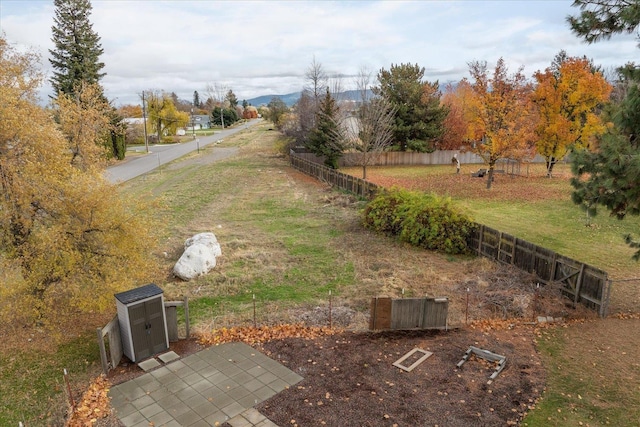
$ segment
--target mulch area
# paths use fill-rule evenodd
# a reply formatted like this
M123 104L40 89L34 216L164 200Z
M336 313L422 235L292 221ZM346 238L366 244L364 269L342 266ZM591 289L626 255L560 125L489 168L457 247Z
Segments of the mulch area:
M256 408L279 426L452 426L494 426L517 425L528 410L535 405L544 388L545 372L535 350L533 326L514 326L511 330L488 331L469 329L444 332L424 331L418 332L344 333L310 340L290 338L264 343L259 349L305 378L302 382L266 401ZM489 377L494 372L495 364L472 356L459 370L456 366L470 345L482 348L507 357L506 367L492 383L488 384ZM391 364L416 347L433 352L432 356L409 373L397 368Z

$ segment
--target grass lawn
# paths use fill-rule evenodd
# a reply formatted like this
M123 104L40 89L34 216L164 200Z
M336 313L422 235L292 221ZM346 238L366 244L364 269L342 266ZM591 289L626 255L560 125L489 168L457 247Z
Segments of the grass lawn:
M42 350L35 348L27 350L0 351L0 426L17 426L20 420L27 426L62 425L67 409L65 384L63 373L67 368L75 392L80 392L88 383L90 378L99 374L99 351L94 332L89 331L79 337L61 344L52 351Z
M530 412L523 422L524 426L536 427L555 426L640 426L640 364L637 359L637 349L640 344L640 336L636 333L628 333L640 329L640 319L606 319L601 321L573 324L568 327L542 330L537 341L548 374L546 391L536 410Z
M190 298L191 321L195 328L210 329L224 322L251 323L253 296L257 296L258 322L282 321L302 310L326 304L329 290L333 292L335 305L342 303L366 311L370 297L383 294L399 296L405 288L408 295L449 295L457 281L478 278L478 269L490 268L484 260L445 256L423 251L371 233L359 227L357 212L363 203L292 170L274 148L280 143L278 134L264 124L243 131L215 146L208 147L121 186L121 191L160 202L156 213L162 224L159 248L152 254L160 265L155 281L163 287L166 299ZM385 186L404 184L425 190L440 190L471 210L477 220L531 241L548 238L548 247L627 278L636 266L629 261L630 251L623 243L616 243L620 233L637 230L636 220L612 221L604 215L594 218L592 227L584 227L584 215L566 199L569 192L562 168L555 179L498 177L493 190L486 192L483 181L469 178L471 165L463 165L463 174L456 176L451 167L389 168L391 175L384 175L376 168L369 168L370 178L383 180ZM612 425L630 425L621 422L638 417L638 409L627 410L630 404L639 409L638 368L627 358L634 352L621 345L622 355L591 343L589 334L616 343L637 332L638 324L620 320L608 326L620 331L617 337L606 329L595 330L595 323L548 331L540 337L539 346L548 366L548 388L540 408L525 420L532 425L577 425L578 419L593 426L609 417ZM74 390L79 391L100 371L94 328L103 326L114 313L107 313L99 319L76 321L77 332L59 341L47 340L46 333L35 328L10 329L0 324L0 341L15 337L17 343L0 348L0 425L60 425L66 410L62 371L65 367L71 371ZM202 231L213 231L221 243L223 254L213 272L187 283L172 278L171 269L182 252L185 239ZM585 407L566 420L555 414L571 412L578 392ZM568 375L600 382L584 392L580 383L563 378ZM222 160L216 159L216 149L238 149L237 155ZM464 299L452 297L449 315L460 314ZM572 360L578 348L587 348L578 362ZM615 392L622 382L635 385L622 392ZM601 380L605 367L616 372ZM596 413L601 406L608 410L603 418ZM609 354L619 354L617 359L606 359ZM590 394L596 385L605 388ZM32 332L35 336L33 342L27 340ZM555 424L545 424L549 417Z
M601 208L597 217L587 218L585 213L571 201L570 171L569 165L561 164L556 166L553 179L545 178L544 165L531 165L521 170L529 176L513 177L498 175L491 190L486 190L486 179L470 177L470 172L478 169L482 165L464 165L460 175L455 175L455 169L450 166L412 166L368 167L368 180L387 187L396 186L423 191L431 191L448 196L470 213L476 221L607 271L612 279L640 278L640 265L630 258L635 251L624 243L623 235L630 234L638 236L640 232L640 218L628 217L621 221L611 217ZM640 303L640 290L635 282L614 282L611 306L613 311L636 311ZM358 176L362 172L357 168L348 168L341 171Z

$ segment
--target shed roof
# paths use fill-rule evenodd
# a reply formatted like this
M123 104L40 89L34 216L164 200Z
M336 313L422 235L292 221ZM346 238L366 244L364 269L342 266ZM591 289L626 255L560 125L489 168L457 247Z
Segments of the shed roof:
M144 286L140 287L116 294L115 293L115 298L120 302L124 304L128 304L157 295L164 293L156 284L149 284Z

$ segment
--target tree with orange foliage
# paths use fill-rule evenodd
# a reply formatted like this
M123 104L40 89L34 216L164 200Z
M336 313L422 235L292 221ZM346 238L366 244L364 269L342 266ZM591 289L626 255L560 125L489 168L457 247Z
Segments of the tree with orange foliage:
M504 60L500 58L497 63L492 76L490 76L486 61L475 61L469 64L471 77L475 80L470 84L477 101L470 106L470 111L473 115L473 120L470 125L470 134L475 135L476 141L472 144L471 151L479 155L489 167L487 189L491 188L496 163L499 159L508 158L521 159L532 154L534 143L534 130L537 119L530 97L532 86L526 79L521 68L515 73L510 76Z
M126 104L119 107L118 106L117 113L125 118L143 118L143 111L141 105Z
M444 127L444 132L439 144L439 148L445 150L452 150L459 149L468 144L468 142L475 139L472 133L471 123L473 120L472 107L477 100L468 80L463 79L454 86L449 83L446 87L440 103L450 111L443 123Z
M608 100L612 88L601 73L594 70L590 61L585 58L567 57L565 52L561 51L555 58L551 66L543 72L537 71L534 76L538 84L533 95L533 101L538 109L539 121L536 131L538 138L536 145L537 152L545 157L547 165L547 175L551 177L554 164L572 148L589 148L594 137L601 134L606 130L606 126L597 113L598 107Z

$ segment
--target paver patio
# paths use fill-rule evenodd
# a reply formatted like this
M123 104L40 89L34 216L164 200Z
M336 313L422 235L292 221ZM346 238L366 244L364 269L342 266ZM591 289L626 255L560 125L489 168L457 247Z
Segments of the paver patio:
M256 419L255 423L246 425L268 425L269 421L248 410L304 378L244 343L229 343L205 349L181 359L176 360L127 382L112 387L110 391L111 403L120 421L127 427L165 426L170 427L203 427L220 425L225 422L235 422Z

